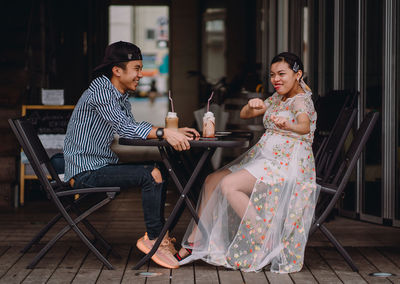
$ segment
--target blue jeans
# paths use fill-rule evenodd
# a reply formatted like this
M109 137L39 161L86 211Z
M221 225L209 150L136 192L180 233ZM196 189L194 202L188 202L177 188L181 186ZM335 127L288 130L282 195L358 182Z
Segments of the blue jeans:
M147 232L150 239L154 239L157 238L164 224L164 212L166 185L164 177L162 183L156 183L151 173L155 167L159 168L156 163L150 164L118 164L108 165L96 170L85 171L75 176L74 188L101 187L119 187L123 190L135 187L141 187L142 191L142 205Z

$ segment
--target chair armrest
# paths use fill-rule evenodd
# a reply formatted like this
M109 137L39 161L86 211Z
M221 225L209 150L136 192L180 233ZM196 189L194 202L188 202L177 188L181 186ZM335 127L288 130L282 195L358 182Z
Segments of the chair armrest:
M317 185L319 186L321 191L329 194L334 195L336 194L338 188L337 186L333 184L323 183L318 183Z
M77 194L81 194L98 193L120 192L120 188L118 187L99 187L97 188L90 188L78 189L61 191L56 193L58 197L68 196Z

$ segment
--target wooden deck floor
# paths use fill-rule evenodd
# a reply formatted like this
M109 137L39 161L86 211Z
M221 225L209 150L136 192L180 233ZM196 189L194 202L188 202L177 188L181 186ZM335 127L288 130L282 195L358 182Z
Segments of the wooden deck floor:
M0 210L0 283L200 283L338 283L400 283L400 229L371 224L338 217L326 225L347 249L360 269L359 273L353 272L344 260L318 231L311 237L306 250L305 265L301 272L285 275L281 275L269 272L267 267L265 271L257 273L246 273L208 265L200 261L174 270L164 269L151 262L147 264L138 271L131 269L142 255L135 247L136 240L144 234L143 216L141 211L140 193L132 191L122 193L116 200L91 217L91 221L95 226L123 257L119 260L109 255L109 259L116 269L108 271L88 250L73 233L69 233L61 239L39 263L34 269L25 269L27 265L49 237L65 224L60 224L39 244L23 255L20 250L46 222L55 211L45 203L40 201L28 202L24 208L8 210ZM185 212L173 234L180 241L190 218ZM397 275L386 278L369 277L370 272L391 272ZM146 278L137 274L144 271L159 272L158 276ZM171 192L167 200L173 200L176 196Z

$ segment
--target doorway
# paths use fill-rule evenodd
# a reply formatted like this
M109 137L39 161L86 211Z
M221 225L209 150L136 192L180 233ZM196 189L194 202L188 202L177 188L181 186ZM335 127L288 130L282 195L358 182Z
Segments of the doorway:
M132 111L137 121L146 121L154 125L162 126L168 109L169 71L169 6L145 6L123 5L111 5L109 8L109 44L120 40L134 43L141 49L143 58L143 78L140 80L138 88L135 92L131 94L129 99L132 106Z

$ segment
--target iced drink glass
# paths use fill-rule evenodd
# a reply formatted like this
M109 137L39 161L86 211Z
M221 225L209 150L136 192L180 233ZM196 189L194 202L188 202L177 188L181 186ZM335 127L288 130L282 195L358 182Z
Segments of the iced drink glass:
M215 118L213 113L211 112L206 112L203 117L203 137L210 138L216 137L215 136Z
M168 128L177 130L178 128L178 123L179 119L176 112L168 112L168 113L165 119L165 127Z

